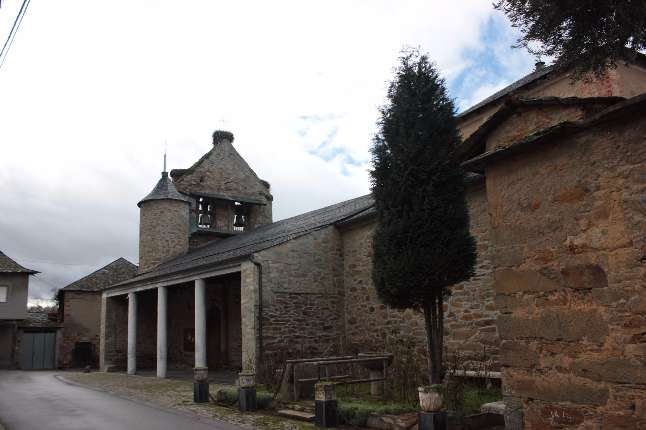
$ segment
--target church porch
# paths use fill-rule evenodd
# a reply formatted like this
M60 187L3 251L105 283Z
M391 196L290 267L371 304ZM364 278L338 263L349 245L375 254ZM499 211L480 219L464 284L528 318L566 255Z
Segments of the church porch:
M231 379L228 375L242 368L241 294L241 273L237 271L183 282L132 287L127 290L106 292L103 296L101 334L101 369L105 371L126 371L130 374L155 375L159 377L183 377L191 374L194 367L206 367L212 371L212 377L224 382Z

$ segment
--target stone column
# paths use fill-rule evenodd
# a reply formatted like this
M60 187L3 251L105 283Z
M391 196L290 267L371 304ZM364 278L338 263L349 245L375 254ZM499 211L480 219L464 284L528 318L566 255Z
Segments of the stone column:
M136 373L136 353L137 331L137 299L135 291L128 294L128 328L127 351L127 373L132 375Z
M206 353L207 349L206 336L206 313L205 282L202 278L195 281L195 341L195 368L207 368L207 360Z
M108 371L107 370L106 349L108 344L106 341L106 335L107 329L106 327L108 322L107 315L107 302L108 298L103 294L101 300L100 323L99 352L99 369L104 372Z
M157 297L158 301L157 306L157 360L157 377L162 378L166 378L167 368L167 287L161 287L157 288Z
M244 370L255 371L256 367L256 358L259 347L258 336L257 317L259 301L259 274L257 269L253 263L246 261L241 264L241 325L242 357L242 366Z

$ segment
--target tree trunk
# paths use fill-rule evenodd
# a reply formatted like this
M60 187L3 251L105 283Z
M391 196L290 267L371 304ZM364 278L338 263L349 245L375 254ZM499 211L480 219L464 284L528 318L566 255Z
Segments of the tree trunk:
M429 379L431 384L441 384L443 379L442 353L443 351L443 302L441 294L435 295L423 303L423 308L425 320L425 325L427 337L428 363L428 367Z

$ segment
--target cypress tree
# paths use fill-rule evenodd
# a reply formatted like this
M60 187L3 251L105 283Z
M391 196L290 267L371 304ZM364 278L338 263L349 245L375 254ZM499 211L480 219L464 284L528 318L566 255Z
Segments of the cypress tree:
M615 67L617 62L624 60L631 60L646 49L646 0L577 0L573 1L555 0L499 0L493 5L499 10L505 12L514 27L523 32L516 45L527 48L529 52L539 57L543 56L554 57L556 66L565 69L572 67L575 72L574 78L582 78L586 72L591 71L598 75L603 75L608 67Z
M441 384L443 377L442 362L443 340L443 299L448 293L448 287L468 279L473 275L476 256L475 242L469 231L469 216L465 196L464 173L452 153L460 141L457 129L453 102L448 96L444 83L426 55L410 49L404 51L387 92L387 103L381 108L378 129L371 148L373 167L370 173L378 223L373 242L373 281L381 302L398 309L414 308L422 310L425 318L430 384Z

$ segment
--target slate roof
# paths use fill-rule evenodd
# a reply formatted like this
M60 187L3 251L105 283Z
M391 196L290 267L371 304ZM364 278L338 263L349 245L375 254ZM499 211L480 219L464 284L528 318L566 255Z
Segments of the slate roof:
M185 202L189 201L187 197L180 193L170 179L167 172L163 171L160 179L152 191L137 204L140 207L143 202L154 200L176 200Z
M462 163L463 168L472 171L482 171L486 165L496 162L542 144L554 143L565 137L581 132L600 123L628 118L632 114L643 114L646 109L646 94L641 94L610 106L604 110L590 117L576 121L564 121L546 129L525 137L509 146L485 152Z
M120 286L141 282L181 272L188 271L205 266L209 266L247 256L259 251L266 249L356 216L371 209L375 203L371 195L366 195L270 224L222 240L207 244L181 256L164 263L152 270L120 284Z
M547 66L532 72L520 79L514 82L508 86L495 93L478 103L457 115L459 118L466 116L482 107L503 97L526 85L545 77L555 70L554 66Z
M458 118L464 117L477 110L523 87L541 79L546 78L553 72L558 72L559 70L556 66L552 65L550 66L544 66L537 70L535 70L504 88L464 111L458 114ZM642 53L626 50L624 61L628 64L637 64L643 67L646 67L646 56Z
M456 153L459 159L465 160L484 152L486 140L487 136L501 124L506 119L512 115L519 112L519 108L555 105L572 106L594 106L600 111L606 107L620 102L626 99L623 97L604 96L602 97L563 97L515 98L513 97L505 101L505 103L470 135L457 149Z
M20 273L35 274L40 272L33 270L29 269L22 266L1 251L0 252L0 273Z
M86 276L66 286L61 290L70 291L88 291L97 292L108 288L113 285L130 279L136 275L138 267L124 258L120 258Z

